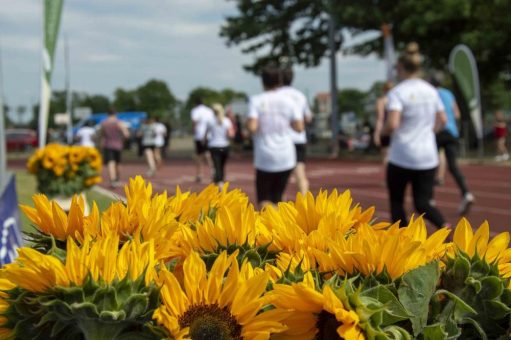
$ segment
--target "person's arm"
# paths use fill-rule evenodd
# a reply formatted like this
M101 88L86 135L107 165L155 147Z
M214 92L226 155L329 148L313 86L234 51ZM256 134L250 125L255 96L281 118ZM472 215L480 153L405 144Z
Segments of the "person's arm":
M235 131L234 126L230 120L229 118L228 122L227 137L230 138L234 138L235 134Z
M304 129L304 121L300 119L298 120L294 120L291 122L291 126L294 131L298 132L302 132Z
M396 110L391 110L388 115L386 124L383 130L383 134L387 135L391 135L400 125L401 121L401 112Z
M259 126L257 118L248 118L246 123L246 127L250 134L255 134L257 131Z
M375 128L373 134L373 139L376 146L380 146L381 144L381 135L385 124L384 120L385 106L385 102L383 98L378 98L377 102L376 103L376 117Z
M437 132L442 131L444 128L447 122L447 116L445 112L446 111L440 110L436 112L435 127L434 131Z
M118 125L122 133L124 138L127 139L129 138L130 134L128 129L120 120L118 124Z
M453 110L455 119L458 120L462 117L461 116L459 108L456 102L454 100L453 102L452 108Z

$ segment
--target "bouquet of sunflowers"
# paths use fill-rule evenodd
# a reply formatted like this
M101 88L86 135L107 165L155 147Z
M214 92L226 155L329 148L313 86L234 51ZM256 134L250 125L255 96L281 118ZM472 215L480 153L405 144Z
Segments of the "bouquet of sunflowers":
M489 225L485 223L474 232L467 220L461 220L454 231L453 242L446 242L451 230L443 228L429 236L422 218L413 219L404 229L386 222L374 222L374 208L365 209L353 204L349 190L343 193L322 191L317 196L297 194L296 200L256 211L243 192L210 186L199 193L177 191L175 195L153 194L151 185L138 176L126 188L127 203L115 202L102 214L94 204L89 215L84 216L82 200L75 198L68 214L44 195L34 195L35 207L21 206L39 233L31 248L20 248L18 260L0 270L0 334L2 338L39 339L228 339L508 339L511 335L511 254L509 232L502 233L490 239Z
M78 194L101 181L100 175L102 163L101 156L96 148L77 146L67 146L59 144L50 144L45 147L38 149L29 159L27 163L28 171L37 177L38 187L38 191L50 197L61 196L66 197L70 197L74 194Z

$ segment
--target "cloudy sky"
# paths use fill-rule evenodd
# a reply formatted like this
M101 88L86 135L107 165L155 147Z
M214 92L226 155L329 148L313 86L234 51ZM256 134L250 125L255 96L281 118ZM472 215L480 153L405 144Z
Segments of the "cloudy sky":
M241 68L244 63L250 62L252 56L242 55L238 47L227 48L224 40L217 35L225 16L237 12L233 1L214 0L67 0L64 8L52 82L54 90L64 88L63 36L67 36L69 41L71 70L71 85L73 90L104 94L111 97L116 87L133 88L152 78L163 79L178 98L185 99L189 91L197 86L207 86L220 89L228 86L252 94L261 90L259 80ZM4 92L6 101L10 106L29 105L38 101L40 84L42 9L43 0L2 0L2 9L0 13L0 37ZM366 89L375 81L384 78L384 64L375 58L365 58L338 56L338 70L339 86ZM319 68L305 70L297 68L296 85L311 96L318 92L328 90L328 64L326 58Z

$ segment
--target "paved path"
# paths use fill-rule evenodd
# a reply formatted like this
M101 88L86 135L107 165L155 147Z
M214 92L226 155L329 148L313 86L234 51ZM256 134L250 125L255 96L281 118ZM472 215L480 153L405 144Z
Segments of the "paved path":
M363 207L376 206L378 219L389 219L387 193L384 183L384 173L380 164L373 162L357 162L333 160L310 160L307 166L307 171L313 192L323 189L351 190L355 202L359 202ZM486 219L490 224L492 231L511 231L511 166L493 165L462 165L462 171L466 177L468 186L476 198L476 202L467 216L473 226L477 226ZM206 185L195 183L195 170L194 163L190 160L169 160L152 180L155 191L167 190L170 194L174 192L177 185L183 190L200 190ZM254 183L254 171L250 159L246 157L238 157L230 160L227 166L227 180L231 182L231 187L238 187L244 190L255 202ZM460 193L448 173L445 186L435 188L435 197L437 205L450 223L455 224L459 218L457 211L460 201ZM123 165L122 175L124 179L139 174L145 175L147 169L144 163L138 162L132 162ZM287 199L292 199L296 193L296 184L289 184L285 195ZM412 210L411 201L407 200L407 207L411 214ZM116 194L123 195L123 189L115 189Z

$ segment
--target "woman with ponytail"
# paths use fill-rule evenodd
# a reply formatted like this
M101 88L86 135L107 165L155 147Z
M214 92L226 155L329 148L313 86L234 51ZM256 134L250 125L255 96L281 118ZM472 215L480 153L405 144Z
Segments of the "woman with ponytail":
M401 82L391 90L388 95L387 109L389 113L387 121L386 132L391 134L391 138L387 171L387 184L390 200L391 215L394 222L401 221L401 225L407 225L406 214L404 210L404 199L406 187L411 182L415 208L437 227L442 227L445 223L444 218L433 204L433 192L436 169L439 163L435 137L435 132L441 129L446 123L446 117L443 105L436 89L428 83L420 78L421 70L421 59L417 43L410 43L397 61L397 74Z
M234 129L230 119L225 117L225 111L222 105L216 102L212 107L214 114L214 119L209 120L207 123L206 135L208 139L207 143L212 159L214 167L214 171L213 182L221 187L223 184L225 177L225 167L229 154L229 138L234 138Z

